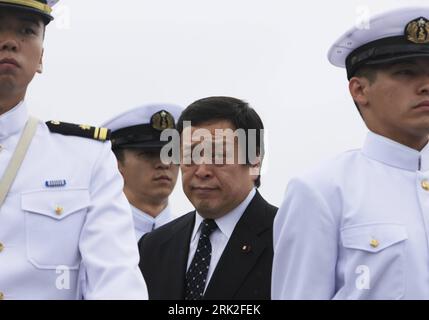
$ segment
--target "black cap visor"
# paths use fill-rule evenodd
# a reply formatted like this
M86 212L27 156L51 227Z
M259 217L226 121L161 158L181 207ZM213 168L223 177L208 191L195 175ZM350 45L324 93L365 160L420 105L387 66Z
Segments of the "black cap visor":
M348 79L352 78L359 68L365 65L372 65L387 64L415 58L429 57L429 44L416 44L406 40L403 36L399 37L394 37L375 41L367 44L355 50L347 57L346 62L347 73Z

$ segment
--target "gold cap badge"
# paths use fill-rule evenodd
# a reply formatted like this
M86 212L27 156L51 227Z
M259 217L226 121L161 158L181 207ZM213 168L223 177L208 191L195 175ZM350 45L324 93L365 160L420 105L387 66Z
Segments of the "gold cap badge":
M419 17L419 18L413 20L408 23L405 29L405 35L409 41L419 44L425 44L429 43L429 20L423 17Z
M152 128L153 128L160 131L167 129L171 129L175 128L175 121L173 116L168 112L164 110L161 110L152 116L151 120L151 124Z

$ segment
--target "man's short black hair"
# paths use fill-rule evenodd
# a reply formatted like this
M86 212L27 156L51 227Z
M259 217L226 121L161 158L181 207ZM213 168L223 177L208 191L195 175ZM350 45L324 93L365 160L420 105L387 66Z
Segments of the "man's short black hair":
M177 128L178 132L182 134L184 121L190 121L192 126L198 126L198 125L214 121L221 121L225 120L231 122L236 129L243 129L246 133L246 145L249 146L248 129L256 129L256 150L263 159L264 146L263 135L261 138L261 130L264 129L263 123L261 119L254 109L249 106L247 102L236 98L219 96L220 97L210 97L198 100L187 107L182 113L178 121ZM254 186L259 187L261 183L261 178L259 174ZM251 163L246 155L247 164Z
M118 148L113 148L112 150L118 162L124 163L125 159L125 154L124 149Z
M382 69L382 65L365 65L356 70L356 71L353 76L354 77L361 77L366 78L372 85L375 81L377 76L377 72L381 69ZM359 106L355 100L354 103L358 111L362 118L363 118L363 116Z
M354 77L363 77L367 79L368 79L371 84L376 80L377 75L377 71L381 69L382 68L378 65L365 65L357 70L354 75Z

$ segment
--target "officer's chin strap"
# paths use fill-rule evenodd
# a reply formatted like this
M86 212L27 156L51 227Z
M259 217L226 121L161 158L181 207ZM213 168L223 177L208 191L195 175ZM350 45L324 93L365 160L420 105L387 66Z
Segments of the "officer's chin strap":
M8 193L10 188L13 183L18 172L24 159L28 149L34 136L38 126L39 120L33 117L30 117L26 124L26 125L15 150L3 176L0 182L0 209Z

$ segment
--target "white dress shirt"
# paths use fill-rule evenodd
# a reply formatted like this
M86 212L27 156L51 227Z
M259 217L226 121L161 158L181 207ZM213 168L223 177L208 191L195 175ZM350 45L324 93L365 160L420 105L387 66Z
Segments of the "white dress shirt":
M274 258L272 280L272 299L429 299L429 145L420 152L376 134L370 132L362 149L347 152L289 183L284 200L276 216L274 226Z
M135 230L137 242L147 233L150 232L171 221L175 219L175 217L172 213L170 205L169 205L157 216L155 218L139 209L131 205L131 211L132 209Z
M84 138L51 133L45 123L40 123L20 169L0 211L0 298L9 299L74 299L83 297L87 299L147 299L146 285L138 266L139 256L133 233L132 215L129 205L122 191L123 181L109 142L104 143ZM0 177L2 177L15 149L28 117L26 103L21 103L7 113L0 115ZM48 181L59 181L65 182L54 187Z
M246 198L233 210L220 218L214 220L218 227L210 236L212 251L211 259L207 276L206 288L227 244L234 230L236 225L256 193L256 189L252 189ZM196 216L195 223L191 238L188 260L187 269L189 269L189 267L195 254L198 244L201 231L201 222L205 219L196 211Z

